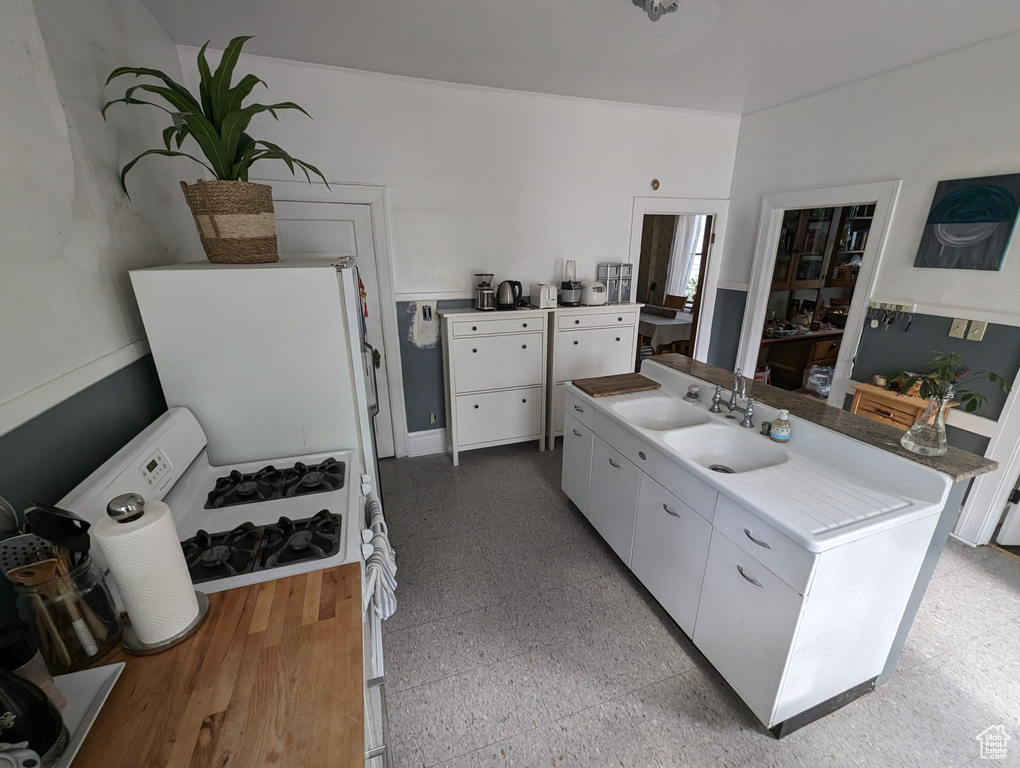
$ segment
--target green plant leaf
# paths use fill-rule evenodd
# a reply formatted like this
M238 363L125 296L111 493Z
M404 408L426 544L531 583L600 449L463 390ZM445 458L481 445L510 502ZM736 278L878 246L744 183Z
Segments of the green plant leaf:
M133 105L148 105L160 109L169 114L174 114L173 111L168 109L162 105L144 100L126 96L123 98L109 101L104 104L101 110L101 115L106 121L106 112L109 107L118 103L123 103Z
M197 64L200 77L199 90L202 110L206 117L219 127L215 117L211 93L212 76L209 65L204 54L211 41L206 41L199 51L197 58Z
M224 112L224 116L242 108L243 100L250 94L254 87L258 84L268 87L264 81L253 75L250 74L243 77L234 88L231 89L223 107Z
M130 197L127 191L125 180L128 172L144 157L151 155L159 155L169 157L185 157L195 161L202 165L212 172L215 173L205 162L189 154L172 150L156 149L150 149L140 154L123 167L120 176L120 180L121 186L125 193Z
M283 160L291 171L295 176L294 166L299 167L305 175L308 182L311 183L310 171L322 179L327 188L330 188L327 180L318 168L310 164L293 157L277 145L270 142L262 141L255 142L267 149L253 158L252 162L262 159L278 159Z
M185 124L189 132L199 145L208 160L217 179L228 180L232 179L231 171L233 163L225 150L222 140L210 121L203 115L199 113L191 113L184 115Z
M282 102L277 104L266 105L260 104L253 104L229 114L224 118L221 132L226 153L230 157L236 157L238 145L241 136L248 126L253 116L262 112L268 112L278 119L276 111L286 109L295 109L307 114L301 107L291 102Z
M178 96L191 102L194 109L200 110L201 106L191 93L183 86L177 83L162 71L149 68L125 67L118 67L111 72L106 82L106 86L114 79L125 75L132 74L138 77L146 76L155 78L163 81L167 88L175 92Z
M193 98L184 98L172 89L151 84L140 84L129 89L126 93L126 97L130 97L135 91L139 90L159 96L163 98L180 113L185 114L201 114L201 109L194 100Z
M252 36L238 36L231 40L221 56L218 66L211 80L210 91L213 113L210 117L218 129L229 114L225 109L229 98L234 68L244 45Z

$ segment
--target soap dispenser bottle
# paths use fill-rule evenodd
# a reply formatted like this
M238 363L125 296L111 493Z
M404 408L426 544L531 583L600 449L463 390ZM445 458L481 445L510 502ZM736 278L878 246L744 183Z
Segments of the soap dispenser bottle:
M773 441L785 443L789 441L791 432L791 424L788 419L789 415L789 411L785 409L779 409L777 417L771 424L769 436Z

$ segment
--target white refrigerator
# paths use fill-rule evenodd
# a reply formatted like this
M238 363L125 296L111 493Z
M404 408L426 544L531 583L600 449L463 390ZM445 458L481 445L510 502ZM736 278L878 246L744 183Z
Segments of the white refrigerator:
M365 341L364 312L357 269L352 260L251 265L225 265L197 262L131 271L130 276L167 404L191 409L208 435L208 457L216 466L347 449L358 449L377 488L378 476L372 419L378 411L374 350Z

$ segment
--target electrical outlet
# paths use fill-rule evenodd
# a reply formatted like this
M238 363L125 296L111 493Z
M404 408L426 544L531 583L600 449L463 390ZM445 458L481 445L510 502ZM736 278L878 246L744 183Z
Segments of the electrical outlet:
M966 340L977 341L982 341L987 327L987 322L981 321L971 321L969 329L966 335Z
M434 412L430 412L429 421L430 424L435 424L437 421L437 414Z
M954 318L951 325L948 335L951 338L956 338L963 339L965 335L968 323L968 320L964 319Z

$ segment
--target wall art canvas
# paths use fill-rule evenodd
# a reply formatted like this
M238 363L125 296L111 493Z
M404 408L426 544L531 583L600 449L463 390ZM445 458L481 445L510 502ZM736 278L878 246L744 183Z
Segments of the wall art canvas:
M995 271L1000 269L1015 226L1020 205L1020 173L997 176L945 181L938 184L913 266L923 268L966 269Z

